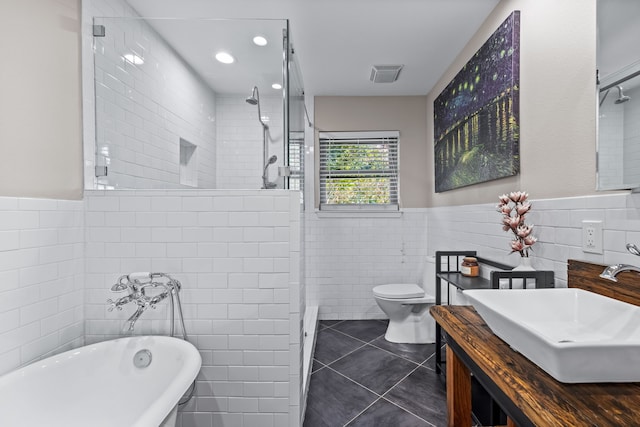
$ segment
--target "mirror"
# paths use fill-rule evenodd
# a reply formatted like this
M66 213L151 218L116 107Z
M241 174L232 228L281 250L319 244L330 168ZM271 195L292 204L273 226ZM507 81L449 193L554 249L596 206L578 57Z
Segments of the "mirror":
M640 3L636 0L597 0L597 28L598 34L597 63L599 74L599 80L597 164L597 190L613 190L640 188L640 50L637 45L640 38Z

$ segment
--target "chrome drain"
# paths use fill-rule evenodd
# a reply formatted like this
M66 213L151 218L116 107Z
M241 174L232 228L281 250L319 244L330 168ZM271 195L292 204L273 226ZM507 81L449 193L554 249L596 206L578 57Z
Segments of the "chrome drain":
M148 367L151 363L152 359L152 354L149 350L145 349L139 351L134 355L133 362L135 367L140 368L144 368Z

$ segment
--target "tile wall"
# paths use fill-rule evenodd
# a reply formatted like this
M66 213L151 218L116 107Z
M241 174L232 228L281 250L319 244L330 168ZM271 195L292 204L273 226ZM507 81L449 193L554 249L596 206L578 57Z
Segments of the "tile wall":
M534 224L534 234L539 240L533 248L533 266L537 269L554 270L556 279L556 286L565 288L567 277L566 263L568 259L574 259L603 264L625 263L640 265L640 259L626 252L625 246L627 242L640 244L640 194L615 194L558 199L532 200L533 208L527 218L527 223ZM509 255L509 234L501 229L500 214L494 209L499 199L496 195L496 204L488 204L435 208L430 209L428 213L428 251L432 254L439 250L476 250L482 256L516 266L519 261L517 253ZM582 251L582 220L599 220L603 222L604 254L590 254Z
M257 107L244 102L251 93L251 87L243 94L215 94L148 24L131 18L139 16L124 1L89 0L83 3L83 84L85 158L85 187L103 189L180 188L180 138L196 146L197 188L246 189L259 189L262 185L263 156L262 127L259 122ZM268 142L268 156L276 154L279 160L269 168L269 179L283 186L277 174L278 166L283 164L283 116L282 95L269 88L259 88L263 90L260 100L263 120L269 125ZM113 16L130 18L96 18L95 23L106 26L106 37L90 37L94 17L108 17ZM132 52L144 58L144 65L135 65L123 59L123 54ZM94 165L109 167L107 177L95 178ZM92 145L97 139L97 149Z
M427 232L426 209L406 209L400 214L384 214L363 216L359 214L327 214L308 212L305 216L305 232L307 305L319 307L319 319L362 319L385 318L384 314L374 301L372 289L375 285L391 283L422 283L422 274L425 269Z
M625 118L624 123L624 166L625 182L636 183L640 183L640 168L637 166L640 165L640 121L637 119L640 115L640 88L636 87L624 93L632 99L618 106L624 106L624 114Z
M84 341L83 307L84 292L83 267L83 202L71 201L0 197L0 375L39 358L71 349L82 345Z
M85 141L96 142L96 147L85 146L89 164L93 162L93 153L97 166L108 166L108 175L87 184L87 188L180 188L180 141L183 139L196 146L194 163L197 170L197 188L215 188L216 161L215 94L175 52L150 25L141 20L131 19L139 16L123 1L92 0L83 3L83 51L84 121L90 123L85 132ZM96 24L105 25L106 37L90 37L93 16ZM124 59L125 54L134 54L143 59L145 64L136 65ZM87 169L88 179L95 176L94 171ZM119 16L129 18L97 18ZM95 86L92 82L95 69Z
M197 394L181 414L181 425L185 427L240 426L296 426L300 418L301 336L300 277L300 224L299 193L279 190L262 191L214 190L147 191L86 191L86 341L95 342L119 335L124 322L134 311L134 307L127 307L121 312L108 312L105 300L114 296L109 290L121 274L137 271L160 271L168 273L181 281L185 318L190 340L200 349L204 364L198 379ZM157 311L145 312L136 327L136 333L167 333L166 304Z
M258 107L245 102L245 98L251 94L249 87L247 93L232 95L219 93L216 97L216 130L217 134L216 161L216 178L217 188L230 189L240 189L261 188L263 184L261 179L263 167L263 143L262 126L258 120ZM268 156L275 155L279 158L275 164L269 167L269 179L278 183L281 188L283 183L278 179L277 170L278 165L282 165L283 155L283 115L282 96L260 96L262 118L269 127L268 138Z
M622 158L624 160L624 104L615 104L612 102L605 102L600 108L598 125L599 129L598 156L599 171L598 172L598 179L603 188L615 188L620 186L624 181L624 168L619 167Z
M483 256L515 266L519 263L518 255L509 253L510 236L501 229L499 213L495 209L495 204L466 205L416 210L406 210L401 218L320 217L313 213L306 214L306 267L307 305L319 305L320 319L360 319L385 317L373 300L372 289L377 284L399 282L421 282L426 265L426 257L440 250L475 250ZM640 244L640 194L618 194L542 200L533 200L533 209L528 218L539 241L533 248L533 266L537 269L549 269L555 272L557 286L566 286L566 260L574 259L603 264L625 263L640 265L640 259L626 252L626 242ZM591 254L582 252L582 220L603 220L604 254Z

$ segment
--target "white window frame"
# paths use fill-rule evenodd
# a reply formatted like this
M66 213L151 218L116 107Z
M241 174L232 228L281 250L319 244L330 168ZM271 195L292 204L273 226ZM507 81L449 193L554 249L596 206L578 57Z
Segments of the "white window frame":
M399 131L360 131L356 132L320 132L318 153L319 159L318 174L319 196L319 211L358 211L362 212L381 211L386 212L399 210L400 189L399 176L399 157L400 135ZM336 174L344 174L344 172L328 170L326 163L326 155L333 141L343 142L352 142L356 144L374 144L376 140L391 145L390 168L379 172L383 176L388 176L395 185L391 185L390 194L391 203L385 204L326 204L325 181ZM362 171L356 171L355 176L368 176Z

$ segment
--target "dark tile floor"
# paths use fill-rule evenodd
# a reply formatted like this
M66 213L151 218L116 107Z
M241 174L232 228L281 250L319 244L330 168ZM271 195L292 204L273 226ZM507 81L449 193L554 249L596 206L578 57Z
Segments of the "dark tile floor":
M396 344L388 342L384 339L387 322L379 320L358 320L354 321L321 321L318 332L308 396L304 427L341 427L345 426L380 427L438 427L446 425L446 391L444 383L436 375L434 369L434 345Z

